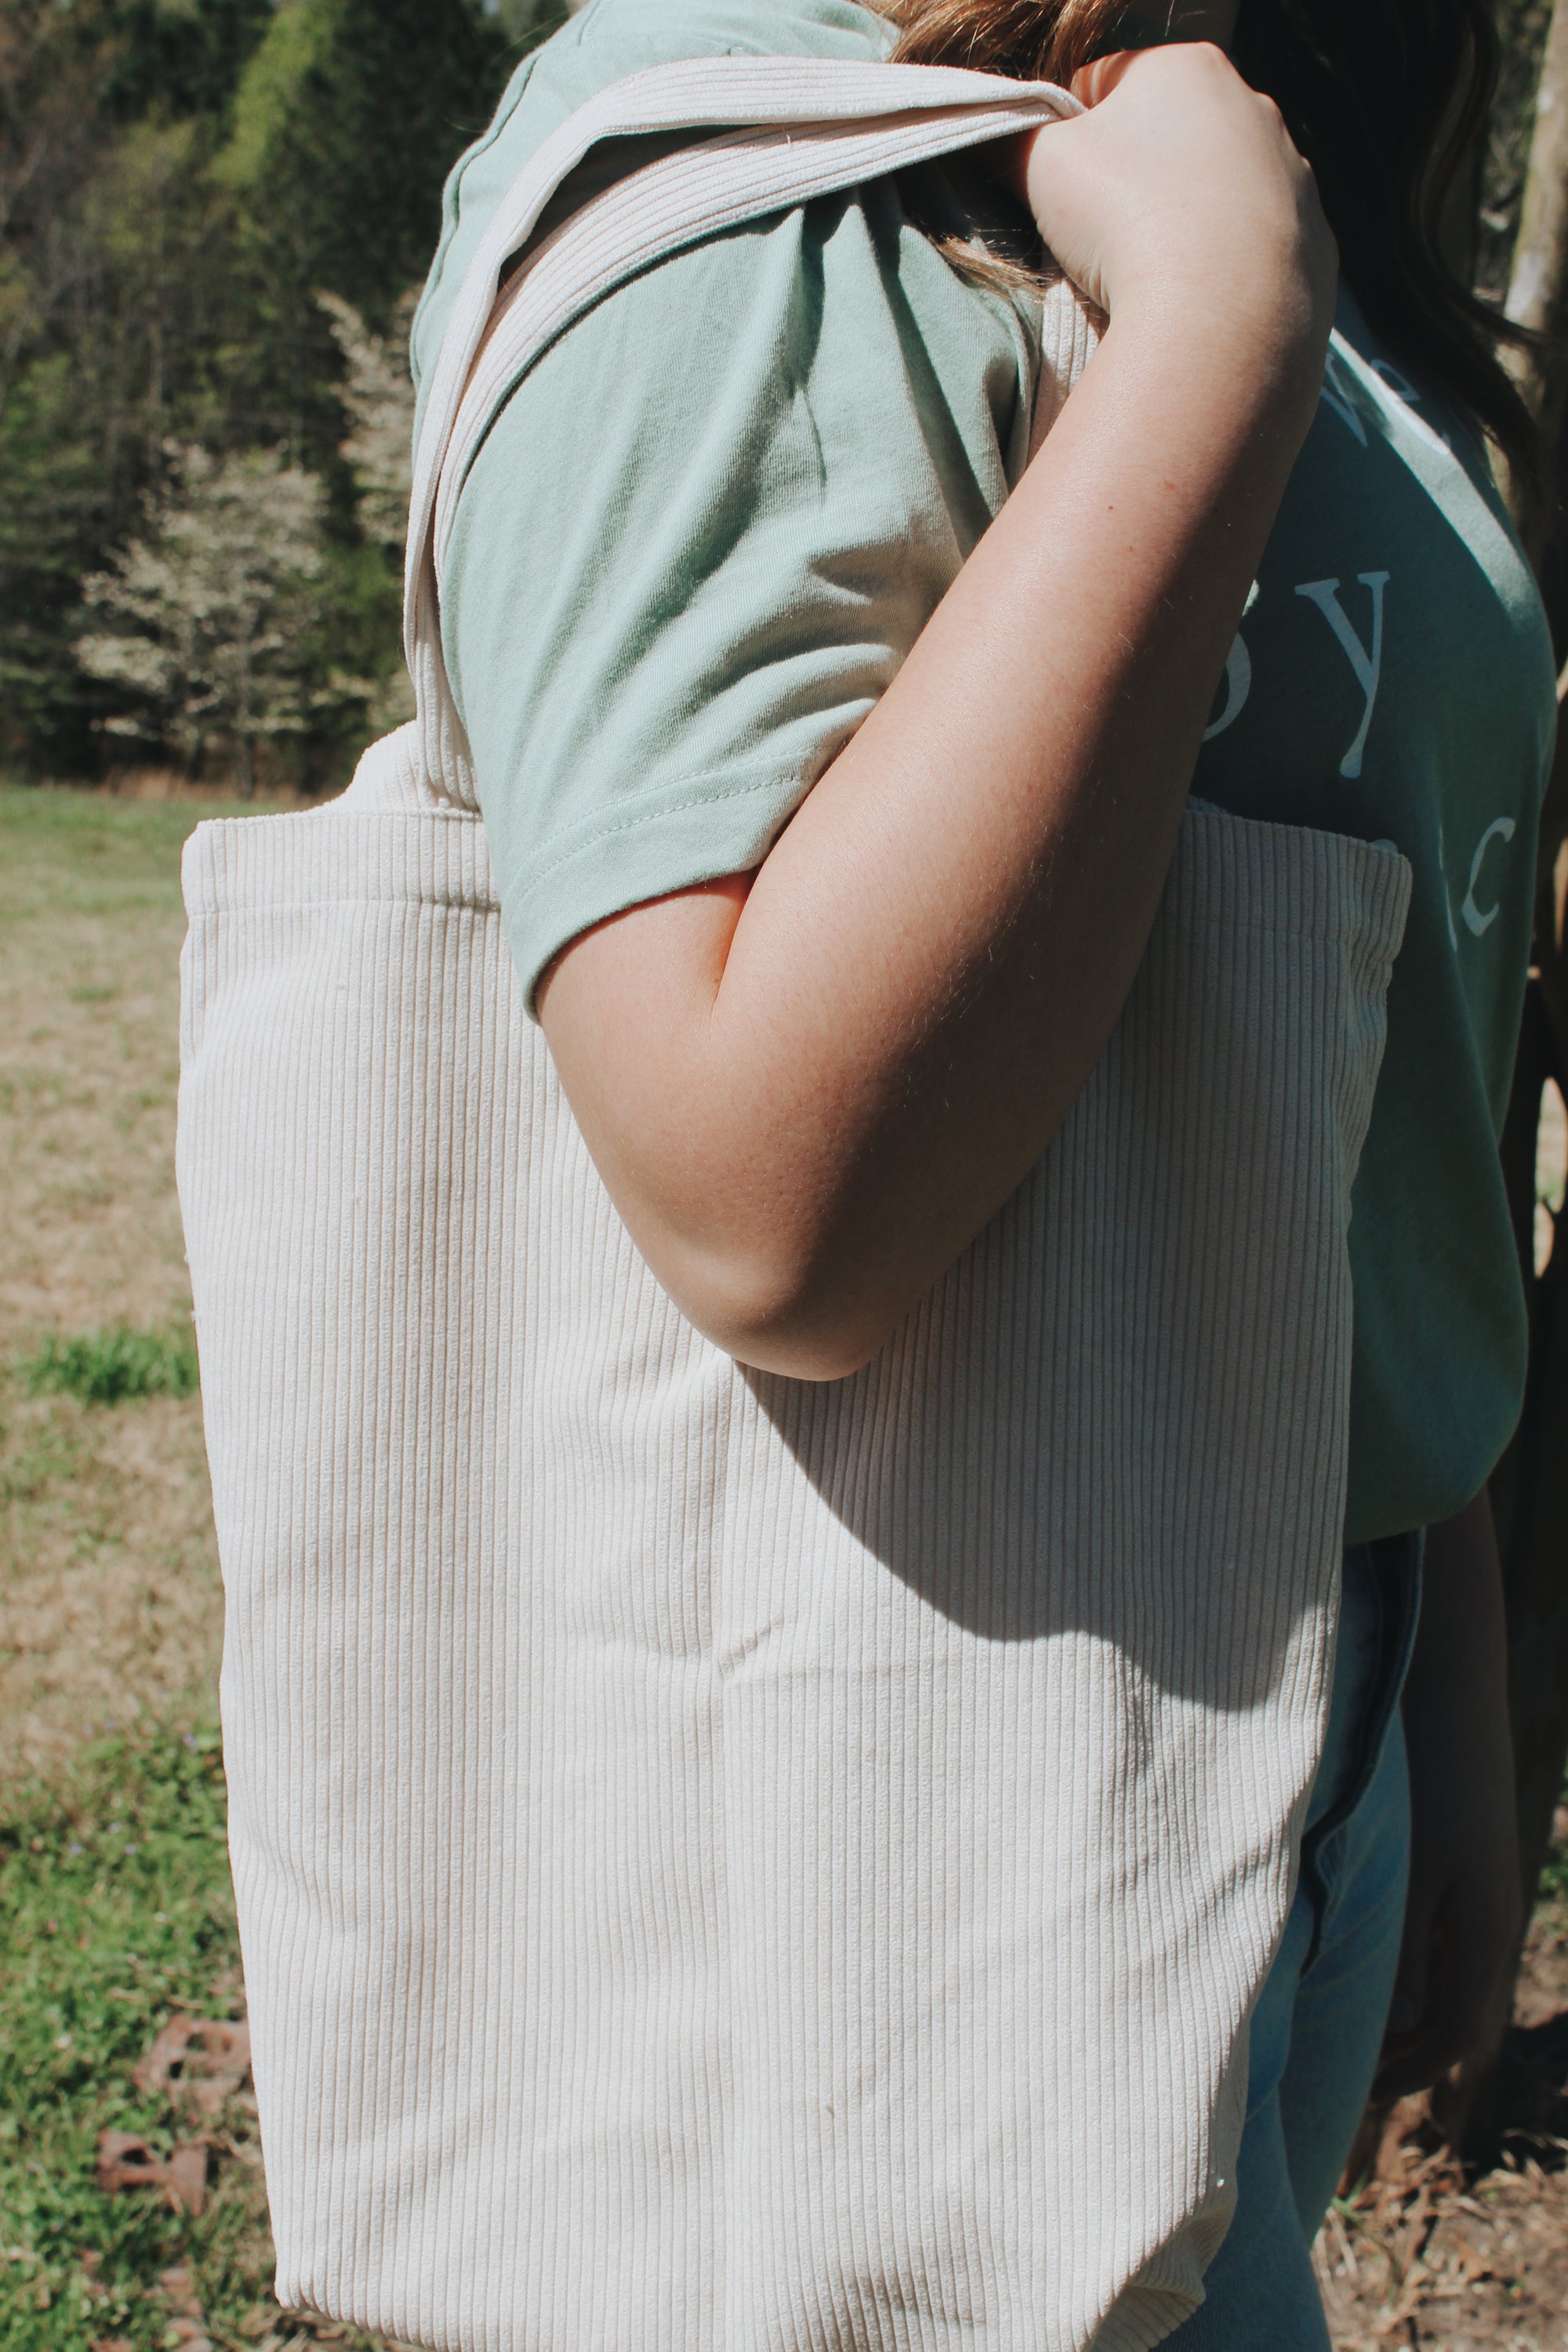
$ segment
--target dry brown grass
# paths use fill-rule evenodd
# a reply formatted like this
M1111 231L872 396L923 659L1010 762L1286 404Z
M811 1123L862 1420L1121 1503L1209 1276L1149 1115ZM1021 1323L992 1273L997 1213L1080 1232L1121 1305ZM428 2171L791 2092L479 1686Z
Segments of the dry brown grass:
M1393 2347L1443 2352L1568 2352L1568 1898L1556 1895L1540 1906L1531 1926L1501 2077L1500 2161L1478 2174L1458 2165L1427 2122L1425 2100L1406 2100L1385 2120L1364 2181L1331 2210L1314 2254L1335 2352L1385 2352Z
M1401 2219L1385 2226L1365 2221L1359 2207L1345 2220L1336 2210L1320 2245L1317 2263L1335 2352L1384 2352L1390 2347L1418 2347L1428 2352L1561 2352L1568 2340L1568 2182L1527 2157L1467 2189L1461 2174L1440 2158L1426 2159L1433 2168L1405 2203Z
M0 788L0 1784L58 1766L87 1731L211 1686L222 1630L219 1591L197 1398L153 1398L110 1409L82 1406L71 1396L26 1396L16 1367L46 1339L113 1325L163 1328L189 1316L189 1299L172 1166L177 1060L177 958L184 928L177 872L182 840L210 806L197 802Z

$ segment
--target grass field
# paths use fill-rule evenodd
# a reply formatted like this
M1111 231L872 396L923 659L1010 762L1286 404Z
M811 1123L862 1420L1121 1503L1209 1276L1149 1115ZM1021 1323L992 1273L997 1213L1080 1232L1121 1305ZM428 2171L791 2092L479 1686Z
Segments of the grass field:
M132 1332L189 1347L189 1300L172 1170L177 1054L177 957L183 929L177 861L200 806L115 801L94 793L0 791L0 1781L58 1769L89 1733L100 1735L211 1691L221 1612L196 1395L150 1395L132 1412L108 1412L26 1371L51 1347L105 1332Z
M375 2341L275 2305L253 2100L243 2079L212 2078L210 2112L180 2082L146 2074L149 2048L175 2017L238 2025L245 2008L224 1840L224 1791L214 1701L221 1617L174 1175L180 847L201 806L0 788L0 2352L282 2352L282 2347ZM1520 2132L1508 2162L1481 2180L1461 2179L1415 2130L1392 2142L1369 2189L1336 2210L1318 2252L1339 2352L1384 2344L1568 2352L1568 2176L1556 2168L1553 2139L1568 2133L1568 1857L1559 1888L1536 1918L1513 2054ZM96 2164L103 2132L132 2136L144 2170L174 2157L206 2174L200 2213L182 2209L159 2186L100 2187ZM1561 1126L1548 1139L1542 1185L1560 1186Z
M186 1275L174 1184L181 845L206 806L0 788L0 2352L89 2352L91 2347L258 2352L304 2343L377 2341L277 2310L252 2099L242 2083L214 2115L194 2115L177 2087L140 2089L132 2074L170 2017L244 2018L215 1711L222 1598L211 1525ZM109 2129L141 2137L156 2160L203 2140L208 2178L199 2216L175 2210L157 2189L103 2190L95 2177L99 2135Z

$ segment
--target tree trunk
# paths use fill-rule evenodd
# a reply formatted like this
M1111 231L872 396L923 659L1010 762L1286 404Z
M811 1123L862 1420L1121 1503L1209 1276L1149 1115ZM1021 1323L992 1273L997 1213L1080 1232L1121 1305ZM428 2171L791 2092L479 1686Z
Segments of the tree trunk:
M1568 878L1568 730L1564 727L1543 812L1540 835L1535 953L1501 1151L1529 1308L1531 1339L1526 1394L1519 1429L1489 1486L1504 1572L1521 1886L1526 1914L1533 1907L1568 1755L1568 1219L1557 1218L1551 1254L1539 1277L1535 1271L1537 1156L1542 1089L1550 1077L1568 1095L1568 958L1564 951L1563 896ZM1568 317L1568 0L1555 0L1544 47L1524 196L1506 310L1510 320L1542 337L1556 336ZM1455 2148L1477 2162L1494 2158L1502 2121L1499 2078L1519 1970L1515 1953L1481 2047L1432 2095L1433 2117ZM1568 637L1568 580L1561 503L1544 513L1525 509L1516 498L1516 516L1544 588L1559 654ZM1512 354L1510 363L1550 449L1562 460L1568 372L1563 350L1542 345Z
M1568 300L1568 0L1555 0L1544 46L1520 224L1505 310L1509 320L1541 338L1553 335L1562 321ZM1510 362L1526 401L1539 422L1548 448L1557 447L1566 387L1561 357L1542 344L1510 354ZM1539 554L1547 519L1530 516L1527 541L1532 557Z
M1530 1311L1531 1344L1525 1402L1518 1432L1492 1478L1490 1489L1503 1565L1509 1644L1509 1697L1513 1737L1521 1891L1526 1919L1534 1904L1568 1759L1568 1234L1563 1215L1553 1220L1552 1248L1540 1277L1535 1275L1536 1169L1542 1093L1550 1077L1568 1095L1568 961L1563 954L1563 886L1568 876L1568 734L1564 732L1543 817L1536 971L1530 982L1502 1152ZM1496 2160L1501 2127L1500 2064L1512 2013L1519 1953L1499 1990L1484 2042L1432 2095L1433 2118L1455 2149L1478 2164Z

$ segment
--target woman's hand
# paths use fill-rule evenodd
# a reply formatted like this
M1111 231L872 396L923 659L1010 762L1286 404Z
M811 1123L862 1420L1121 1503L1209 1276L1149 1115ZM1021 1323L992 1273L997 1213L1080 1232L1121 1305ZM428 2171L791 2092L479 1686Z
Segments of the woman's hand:
M1135 304L1197 300L1245 330L1253 347L1259 319L1267 320L1285 362L1299 360L1313 393L1332 313L1338 258L1310 169L1295 149L1274 101L1250 89L1217 47L1189 42L1107 56L1079 71L1071 88L1089 111L1007 142L1003 175L1033 214L1045 244L1072 281L1110 314Z
M1506 1696L1506 1651L1500 1568L1488 1497L1484 1493L1456 1517L1427 1531L1421 1623L1402 1707L1410 1770L1412 1829L1410 1882L1399 1970L1374 2096L1389 2101L1426 2087L1479 2044L1490 2021L1493 2000L1522 1923L1512 1760Z

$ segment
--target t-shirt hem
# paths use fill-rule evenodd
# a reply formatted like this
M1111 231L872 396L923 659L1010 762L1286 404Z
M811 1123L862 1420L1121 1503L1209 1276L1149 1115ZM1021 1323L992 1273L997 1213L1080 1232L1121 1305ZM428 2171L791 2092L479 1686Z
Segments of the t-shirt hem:
M532 880L502 908L529 1016L537 1021L534 995L541 974L561 950L587 929L633 906L756 867L809 789L797 772L784 774L771 763L763 773L738 772L695 785L689 780L641 796L611 822L571 832L539 861L531 857Z

